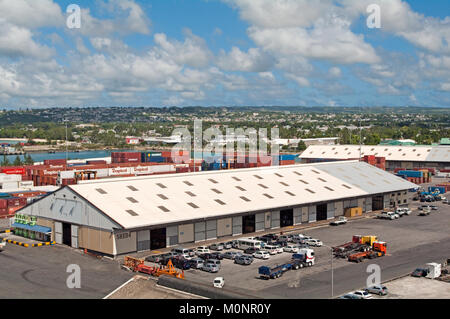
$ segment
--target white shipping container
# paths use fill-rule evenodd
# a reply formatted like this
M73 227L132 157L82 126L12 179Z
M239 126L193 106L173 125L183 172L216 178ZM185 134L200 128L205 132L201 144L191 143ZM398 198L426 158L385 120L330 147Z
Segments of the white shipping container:
M104 178L109 176L109 171L106 167L106 169L95 169L94 171L98 172L97 173L97 178Z
M59 179L70 179L74 178L75 171L60 171L58 174Z
M152 173L172 172L176 171L176 169L174 165L157 165L153 166L149 166L152 168Z
M0 174L0 182L18 182L22 180L22 175L16 175Z
M14 190L18 189L18 182L2 182L4 183L0 183L1 186L0 186L2 190Z
M138 166L136 167L132 167L131 170L131 174L138 175L146 175L151 174L151 166Z
M123 167L121 168L111 168L108 170L109 176L114 176L127 175L131 175L131 168L127 167Z
M34 187L34 182L32 181L22 181L17 184L19 184L19 188Z

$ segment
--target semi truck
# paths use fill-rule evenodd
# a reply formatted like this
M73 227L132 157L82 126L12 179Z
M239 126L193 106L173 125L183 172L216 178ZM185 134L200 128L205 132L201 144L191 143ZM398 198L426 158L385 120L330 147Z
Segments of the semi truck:
M280 277L287 271L292 270L296 270L301 268L313 266L315 262L315 257L313 249L301 249L299 253L292 254L292 260L284 264L278 265L272 267L266 266L262 266L258 268L258 273L260 278L268 280L269 279L275 279Z

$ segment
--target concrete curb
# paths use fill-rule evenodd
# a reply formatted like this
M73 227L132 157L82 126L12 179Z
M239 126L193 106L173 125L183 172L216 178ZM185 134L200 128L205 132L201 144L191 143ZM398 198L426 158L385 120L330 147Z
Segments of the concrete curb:
M48 246L55 245L55 242L49 242L34 244L30 244L24 243L17 241L6 239L3 240L3 241L8 243L13 244L24 247L35 247Z

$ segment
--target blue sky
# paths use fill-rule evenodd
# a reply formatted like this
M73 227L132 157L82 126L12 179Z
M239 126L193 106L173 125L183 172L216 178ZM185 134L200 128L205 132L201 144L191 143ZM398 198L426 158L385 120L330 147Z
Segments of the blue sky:
M52 0L0 0L0 26L3 31L0 35L0 105L7 108L61 106L188 106L257 105L398 106L433 106L448 107L450 103L450 15L447 1L387 0L157 0L150 1L130 0L59 1ZM66 7L73 3L81 8L81 29L68 29ZM381 29L367 28L367 7L371 4L379 4Z

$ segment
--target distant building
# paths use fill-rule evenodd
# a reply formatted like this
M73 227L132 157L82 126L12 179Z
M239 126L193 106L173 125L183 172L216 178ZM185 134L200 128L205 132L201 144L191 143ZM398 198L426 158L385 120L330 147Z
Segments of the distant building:
M386 160L386 170L393 170L396 168L404 168L406 169L421 168L449 169L450 165L450 146L420 146L416 145L412 146L408 145L399 146L385 145L370 146L364 145L360 151L360 145L310 145L299 157L302 163L310 163L336 161L349 160L354 160L367 155L373 155L377 157L384 157Z
M126 137L126 143L131 145L135 145L139 144L144 140L138 137Z
M443 138L441 139L439 144L442 145L450 145L450 138Z
M416 145L416 141L415 141L411 139L403 139L401 140L387 140L381 141L379 145L383 145L398 146L407 145L405 146L412 145Z

